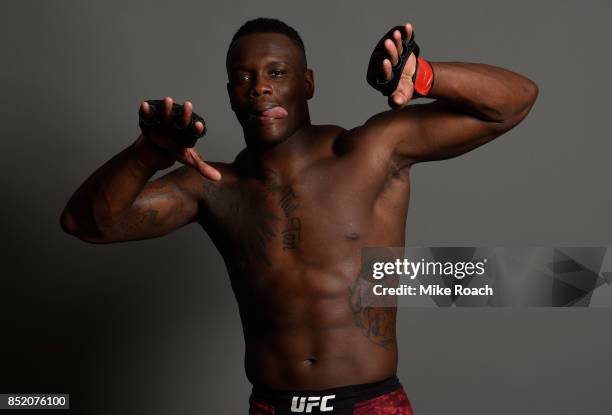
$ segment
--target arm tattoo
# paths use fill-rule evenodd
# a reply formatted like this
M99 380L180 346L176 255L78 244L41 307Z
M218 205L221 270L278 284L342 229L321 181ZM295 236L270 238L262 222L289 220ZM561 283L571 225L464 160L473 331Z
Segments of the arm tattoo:
M125 239L139 234L144 230L156 228L162 228L170 222L176 222L184 212L183 200L174 190L163 183L159 183L151 182L148 187L135 202L132 209L121 219L119 229ZM153 207L160 199L164 201L164 204L173 208L167 214L160 218L160 210Z
M142 211L137 214L133 215L129 215L123 218L121 222L120 229L124 238L128 238L132 235L136 234L146 226L157 225L157 218L159 211L151 209L149 210Z

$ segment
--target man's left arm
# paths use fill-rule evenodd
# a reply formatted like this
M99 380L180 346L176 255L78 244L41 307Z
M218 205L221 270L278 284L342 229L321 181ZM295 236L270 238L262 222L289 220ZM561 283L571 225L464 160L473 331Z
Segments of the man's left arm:
M433 86L426 97L436 100L427 104L406 105L413 97L412 75L415 69L415 60L413 56L404 69L398 87L389 97L389 104L393 110L378 114L368 120L365 126L368 130L384 130L385 141L394 147L394 153L407 159L412 163L456 157L490 141L515 126L528 114L538 95L538 89L535 83L525 77L508 70L485 64L450 62L438 62L430 63L434 75ZM389 60L382 65L381 69L389 78L391 64L397 62L397 55L388 41ZM401 43L396 42L397 49L401 55Z

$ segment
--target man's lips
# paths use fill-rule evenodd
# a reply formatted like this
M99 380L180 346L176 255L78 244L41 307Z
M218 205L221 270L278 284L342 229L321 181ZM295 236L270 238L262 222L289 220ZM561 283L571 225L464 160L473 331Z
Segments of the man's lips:
M275 121L275 120L284 118L288 116L288 111L281 106L274 106L263 110L254 112L249 114L249 119L255 121L262 123L267 123Z
M274 106L258 114L258 116L262 117L279 118L285 118L288 114L288 113L283 107L279 106Z

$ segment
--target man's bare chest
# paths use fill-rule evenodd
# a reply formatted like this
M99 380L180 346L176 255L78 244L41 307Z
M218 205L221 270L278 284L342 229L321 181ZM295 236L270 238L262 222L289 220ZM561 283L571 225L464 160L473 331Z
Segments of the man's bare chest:
M363 171L324 166L318 169L312 169L290 181L271 175L265 180L240 180L210 186L210 204L206 212L205 227L219 248L235 257L249 258L247 262L260 261L268 265L302 263L324 263L337 260L365 240L373 231L376 226L376 211L375 206L380 195L380 187Z

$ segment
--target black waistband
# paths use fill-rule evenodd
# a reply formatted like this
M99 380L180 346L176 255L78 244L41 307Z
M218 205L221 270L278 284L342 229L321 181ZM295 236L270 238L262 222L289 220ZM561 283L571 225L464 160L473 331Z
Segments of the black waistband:
M295 397L305 397L314 396L318 397L335 395L334 401L350 400L354 403L374 398L399 389L401 386L398 378L395 375L381 381L371 383L351 385L322 390L280 390L267 388L263 387L253 386L252 391L252 398L265 400L274 403L285 402L289 402Z

